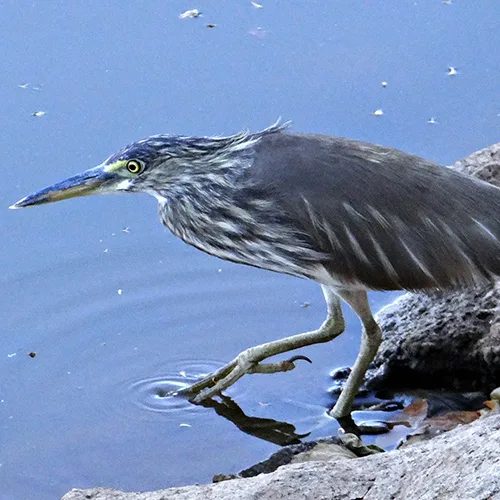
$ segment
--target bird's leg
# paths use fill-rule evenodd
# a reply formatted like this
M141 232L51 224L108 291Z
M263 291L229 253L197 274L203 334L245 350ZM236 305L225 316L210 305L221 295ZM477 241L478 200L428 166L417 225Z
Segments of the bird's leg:
M359 389L363 382L365 374L370 364L376 355L382 339L382 333L371 312L366 293L365 291L357 291L337 290L338 295L346 302L348 303L361 320L363 326L363 330L360 350L350 374L334 407L330 410L329 414L336 418L340 418L348 416L351 411L353 403Z
M345 325L339 298L329 287L322 286L323 291L327 305L328 316L319 329L263 344L247 349L241 353L232 361L206 377L177 393L189 396L194 403L198 403L217 394L231 386L246 373L272 373L292 370L295 366L295 361L308 358L298 356L276 363L261 363L264 359L286 352L313 344L327 342L338 336L344 331Z

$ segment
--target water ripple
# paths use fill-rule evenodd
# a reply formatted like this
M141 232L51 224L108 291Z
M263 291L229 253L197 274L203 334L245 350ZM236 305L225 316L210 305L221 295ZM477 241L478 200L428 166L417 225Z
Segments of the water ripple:
M223 363L210 360L185 360L174 363L171 368L171 371L163 375L129 382L126 388L129 397L135 405L142 410L151 412L172 413L181 411L188 412L203 411L203 407L191 403L184 397L173 394L177 391L195 382L205 375L214 371L223 365Z

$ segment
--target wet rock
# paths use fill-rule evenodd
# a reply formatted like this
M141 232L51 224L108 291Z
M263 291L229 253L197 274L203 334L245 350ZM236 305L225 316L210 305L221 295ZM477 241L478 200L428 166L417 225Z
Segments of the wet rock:
M367 375L366 386L371 389L435 388L460 391L489 391L500 384L500 311L498 307L500 300L500 283L481 289L448 293L438 296L415 294L406 294L377 314L377 319L384 333L382 345Z
M347 366L348 367L341 367L333 370L330 374L333 380L346 379L350 374L352 370L351 367Z
M498 445L500 438L500 414L479 419L468 425L462 425L429 441L420 442L395 451L349 460L323 461L318 453L316 461L285 465L270 474L261 474L255 477L231 480L216 484L191 486L139 493L128 493L115 490L99 488L84 490L75 489L64 496L62 500L236 500L256 499L265 500L283 499L340 500L386 500L390 498L410 500L453 499L500 499L500 449Z
M345 458L349 458L356 457L356 455L344 447L340 439L336 437L330 437L314 441L310 441L284 447L274 453L267 459L241 471L238 475L240 477L252 477L260 474L273 472L282 466L299 461L299 462L308 461L307 457L315 456L319 452L318 445L324 457L326 457L327 450L330 455L338 458L341 454Z
M379 420L370 420L368 421L363 421L358 423L359 432L363 435L372 435L383 434L389 432L391 427L387 422Z
M339 396L342 391L343 384L347 378L343 379L339 377L332 386L327 389L328 393L333 396ZM365 398L369 397L373 394L370 389L364 385L358 390L358 398Z

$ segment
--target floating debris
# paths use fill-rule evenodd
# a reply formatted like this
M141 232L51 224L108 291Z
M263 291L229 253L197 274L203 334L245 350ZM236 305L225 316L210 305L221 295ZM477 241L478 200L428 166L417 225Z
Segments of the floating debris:
M122 230L122 232L127 233L131 232L130 231L129 227L124 227Z
M311 303L309 302L304 302L300 304L300 307L303 308L307 308L311 306Z
M35 352L31 352L28 354L30 358L34 358L36 357L36 353Z
M452 4L452 0L443 0L443 4L447 5L451 5Z
M38 91L37 92L42 90L42 85L32 85L29 83L24 83L22 84L18 84L18 87L22 89L26 89L34 91Z
M427 122L427 123L432 125L437 124L437 119L435 117L431 117Z
M263 5L260 4L254 1L251 1L251 5L255 8L259 9L263 8Z
M192 10L187 10L179 15L179 19L183 19L196 18L200 17L202 15L200 11L197 10L199 9L190 9Z
M376 117L381 116L385 113L383 111L382 109L378 109L371 113L371 114Z
M118 295L122 295L123 290L122 289L118 289L117 291Z
M450 66L449 68L448 66L448 73L446 73L450 76L454 76L457 75L458 72L456 67L454 67Z
M189 424L185 423L181 423L180 425L179 423L179 427L186 427L188 428L193 427Z
M181 377L186 378L187 378L187 375L185 371L180 371L178 372Z
M37 118L40 117L44 116L47 113L44 111L37 111L32 113L32 116Z
M266 36L268 32L262 28L260 27L256 27L258 28L253 28L248 31L248 35L249 34L259 39L264 39Z
M7 357L10 358L14 357L18 354L16 353L10 353L12 354L7 354Z
M216 25L211 23L207 24L206 23L206 27L211 29L216 27Z
M388 84L387 81L382 81L381 84L382 87L385 88L386 88Z

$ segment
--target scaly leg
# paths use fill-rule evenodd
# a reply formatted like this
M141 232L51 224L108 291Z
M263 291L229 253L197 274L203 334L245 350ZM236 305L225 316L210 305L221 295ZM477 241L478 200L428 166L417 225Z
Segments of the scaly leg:
M342 333L345 327L339 298L329 287L321 285L327 305L328 316L319 329L309 332L302 333L279 340L266 343L247 349L241 353L232 361L206 377L186 388L178 391L178 394L187 395L193 403L197 403L214 396L232 385L246 373L272 373L293 370L295 366L295 361L308 358L298 356L276 363L262 363L262 361L270 357L306 346L318 343L328 342Z
M363 328L360 350L351 372L335 405L329 412L330 415L336 418L346 417L350 414L354 400L360 387L363 383L364 377L369 365L376 355L382 339L382 333L371 312L366 293L365 291L358 291L336 290L337 294L346 302L348 303L361 320Z

